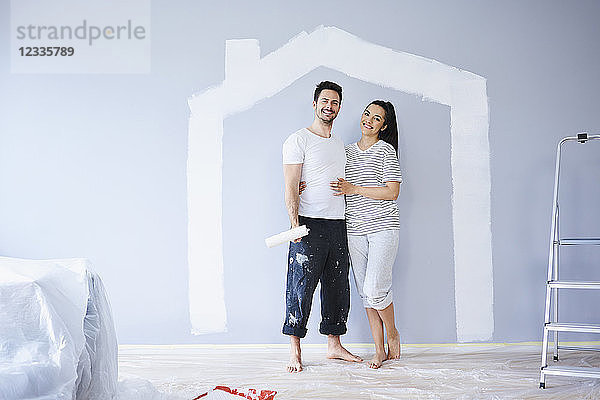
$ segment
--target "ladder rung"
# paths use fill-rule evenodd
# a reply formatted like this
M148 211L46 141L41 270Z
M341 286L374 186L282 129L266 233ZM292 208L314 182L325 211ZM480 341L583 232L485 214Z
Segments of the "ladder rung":
M584 351L589 351L600 352L600 348L598 347L585 347L567 346L558 346L558 349L561 350L565 350Z
M600 368L582 368L578 367L558 366L548 366L542 368L542 372L546 375L574 376L581 377L596 378L600 378Z
M600 245L600 238L564 238L558 240L558 244L561 245Z
M545 329L552 331L570 332L589 333L600 333L600 325L592 324L586 324L564 323L549 323L545 325Z
M600 282L592 281L551 281L547 284L552 288L560 288L581 289L600 289Z

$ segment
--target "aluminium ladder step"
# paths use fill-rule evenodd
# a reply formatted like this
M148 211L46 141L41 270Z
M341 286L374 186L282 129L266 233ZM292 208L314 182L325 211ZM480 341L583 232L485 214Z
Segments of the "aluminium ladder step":
M600 289L600 282L594 281L551 281L547 284L552 288L559 288L580 289Z
M594 378L600 378L600 368L582 367L556 366L547 366L542 368L542 372L546 375L551 375L572 376Z
M581 351L600 352L600 347L595 347L571 346L567 346L559 345L557 350Z
M543 327L549 331L566 332L591 333L600 333L600 325L594 324L588 324L566 323L548 323Z
M577 245L600 245L600 238L563 238L558 240L555 244L562 245L570 246Z

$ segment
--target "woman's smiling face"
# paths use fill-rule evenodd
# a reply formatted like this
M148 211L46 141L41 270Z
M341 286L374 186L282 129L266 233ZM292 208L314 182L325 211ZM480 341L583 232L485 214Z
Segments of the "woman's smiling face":
M382 107L375 104L370 104L365 110L362 115L360 123L361 130L364 135L370 136L375 135L379 135L380 131L385 127L385 111Z

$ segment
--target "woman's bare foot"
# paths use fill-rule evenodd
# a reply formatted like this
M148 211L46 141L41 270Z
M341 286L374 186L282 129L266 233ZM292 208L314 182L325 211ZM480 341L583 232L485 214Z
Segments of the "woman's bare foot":
M364 360L358 356L354 355L347 350L342 346L338 336L330 335L328 337L328 345L327 358L332 359L338 359L347 361L352 362L361 362Z
M373 369L377 369L381 367L382 363L387 359L387 354L383 351L381 352L376 352L376 353L368 364L368 367Z
M400 336L397 330L393 332L388 332L388 349L387 358L388 360L395 359L399 359L401 354Z
M290 338L290 360L286 368L289 373L294 373L301 372L303 369L301 359L301 353L300 338L292 335Z

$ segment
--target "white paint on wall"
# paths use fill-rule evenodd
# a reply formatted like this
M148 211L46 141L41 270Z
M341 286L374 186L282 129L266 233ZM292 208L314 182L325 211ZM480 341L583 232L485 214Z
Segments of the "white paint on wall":
M230 40L226 42L226 75L222 84L190 98L189 148L188 153L188 258L190 274L190 314L193 334L226 331L226 317L223 276L222 209L222 143L224 118L250 108L259 101L274 95L314 69L323 66L336 70L356 79L420 96L425 100L447 105L451 108L452 214L453 218L457 341L491 340L494 328L493 307L493 281L491 247L490 178L488 128L488 105L485 78L433 60L372 44L335 27L319 27L310 34L303 32L278 49L261 58L258 40ZM373 59L378 59L379 63L367 63Z
M222 240L222 180L221 176L222 162L223 115L217 110L212 110L200 118L190 118L188 143L189 149L187 167L188 189L188 244L190 318L193 334L220 332L226 331L226 314L224 294Z

